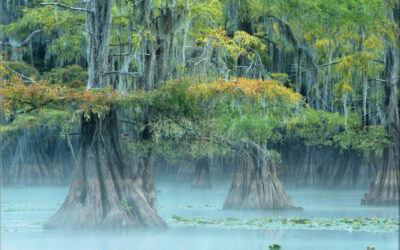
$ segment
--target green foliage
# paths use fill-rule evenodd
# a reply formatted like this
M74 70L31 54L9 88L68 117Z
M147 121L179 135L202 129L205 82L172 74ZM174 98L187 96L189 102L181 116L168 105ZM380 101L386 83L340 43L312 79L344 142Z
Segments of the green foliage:
M375 217L369 218L291 218L267 218L269 217L243 220L235 217L231 217L215 219L211 218L195 217L184 217L176 215L172 215L172 224L177 225L211 227L225 227L271 229L278 229L282 228L287 229L305 229L332 230L352 232L352 231L371 232L399 232L398 222L398 218L379 218Z
M17 133L22 130L29 129L34 129L38 127L46 127L50 128L55 125L59 125L67 121L71 115L71 113L67 111L47 109L40 109L28 114L20 114L15 117L11 123L0 126L0 134L6 134Z
M16 73L21 74L34 80L39 78L40 76L39 72L34 68L33 67L28 65L24 62L8 62L2 61L1 63L5 66L3 67L7 67L10 69L6 72L4 71L0 72L0 76L1 76L9 78L11 77L11 75Z
M372 156L382 156L384 148L391 144L383 126L375 126L373 127L368 127L364 129L356 128L346 130L338 134L333 136L333 140L342 150L351 149L363 153L364 156L368 158Z
M269 247L269 249L273 250L277 250L281 249L281 246L277 244L275 244L267 246Z
M172 7L166 7L166 1L154 0L151 18L156 26L164 25L166 30L171 23L158 23L168 14L167 9L172 8L175 16L182 21L182 26L177 28L176 39L171 44L185 42L186 55L196 54L199 46L206 55L207 62L216 59L227 67L226 78L238 74L239 59L246 59L249 67L267 69L275 62L269 56L277 50L289 57L300 48L314 58L305 58L302 67L309 73L310 61L315 59L319 78L312 79L309 91L316 97L316 89L325 88L333 100L329 110L340 110L348 105L349 116L345 119L340 113L332 113L305 108L303 97L291 90L293 78L289 73L278 73L264 72L256 75L263 80L240 79L184 78L188 71L187 64L177 65L175 74L183 78L163 83L160 88L153 91L118 92L108 88L100 90L85 90L87 71L78 65L63 66L40 75L37 70L23 63L2 63L1 114L13 121L0 129L8 134L25 127L32 128L40 123L50 123L65 119L68 114L72 123L83 114L87 116L92 112L102 117L111 107L124 108L129 111L125 118L134 124L134 132L137 136L150 127L152 138L136 142L127 146L127 152L145 153L148 148L156 146L156 151L178 159L183 155L193 158L203 155L226 154L232 145L242 142L277 144L293 138L307 145L335 146L343 150L354 150L367 156L380 155L389 142L382 126L363 127L356 102L360 99L362 83L367 83L369 108L379 103L383 93L382 86L373 86L369 80L379 79L384 65L380 62L387 43L395 41L398 27L384 18L391 4L382 0L313 1L259 0L230 1L206 0L176 0ZM52 6L39 6L40 1L32 1L25 7L15 7L15 14L20 17L13 23L0 27L3 36L20 40L26 38L33 30L44 29L43 38L46 42L46 58L50 57L62 66L85 58L87 33L85 27L86 14ZM129 71L135 71L146 66L140 60L146 59L147 41L151 41L153 46L163 49L164 34L157 34L137 21L142 17L139 2L123 0L113 6L113 20L110 43L130 44L129 46L111 47L111 53L129 53L137 59L131 61ZM59 2L70 6L82 6L78 0L63 0ZM113 58L113 66L123 64L126 57L119 59ZM279 163L279 156L271 152L270 158ZM149 121L143 121L147 114L151 114ZM243 28L244 23L250 27Z
M61 68L55 68L50 71L51 72L46 73L44 77L48 80L49 80L54 84L58 84L74 88L83 88L85 87L87 83L88 75L87 71L82 68L81 66L77 65L71 65Z
M300 138L306 145L323 146L335 146L342 150L353 150L363 155L368 158L372 156L381 156L384 148L390 144L383 126L362 127L361 122L358 115L350 112L346 127L344 117L337 113L331 113L323 111L318 111L311 109L303 109L298 116L289 122L287 128L288 135L296 138Z
M123 210L127 212L131 211L133 208L133 206L130 206L128 203L128 201L126 197L124 197L122 198L120 203Z
M40 29L44 30L44 34L49 37L47 41L50 41L48 49L48 55L54 55L56 59L61 64L79 59L85 52L84 46L85 38L85 33L81 26L85 24L86 15L81 12L72 12L61 7L49 6L39 6L40 3L49 1L33 1L21 10L22 16L14 22L7 25L0 25L0 32L6 36L15 38L17 40L22 41L32 32ZM75 0L65 0L57 2L72 6L80 1Z

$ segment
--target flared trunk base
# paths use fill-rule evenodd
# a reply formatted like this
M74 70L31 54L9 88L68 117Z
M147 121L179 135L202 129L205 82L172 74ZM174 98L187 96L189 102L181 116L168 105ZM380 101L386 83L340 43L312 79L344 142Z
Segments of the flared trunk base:
M151 197L145 193L142 174L134 176L131 167L124 160L120 144L116 113L112 110L104 119L92 114L89 120L82 118L80 142L76 165L76 173L65 202L55 215L45 224L44 229L64 228L75 229L121 229L135 227L166 227L166 223L157 214L147 197Z
M223 206L224 209L291 209L295 208L290 197L285 191L277 176L275 166L267 158L266 152L265 152L253 145L246 145L241 151L237 158L233 175L228 194Z

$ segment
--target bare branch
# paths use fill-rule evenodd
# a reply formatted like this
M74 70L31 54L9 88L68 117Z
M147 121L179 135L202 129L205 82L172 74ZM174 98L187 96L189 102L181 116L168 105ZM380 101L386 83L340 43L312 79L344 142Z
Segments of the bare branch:
M22 41L17 41L11 37L10 36L8 44L7 42L0 41L0 45L5 45L10 46L16 48L21 48L25 46L35 35L44 31L43 29L39 29L32 32Z
M322 65L318 65L318 67L323 67L331 65L334 65L340 63L340 61L335 61L335 62L323 64Z
M115 74L129 75L135 77L140 75L139 73L135 72L123 72L115 71L112 71L108 72L101 72L106 75Z
M49 5L61 7L72 11L80 11L85 12L89 14L93 14L91 13L93 12L88 9L84 8L73 7L60 3L54 2L56 3L42 3L39 5Z
M15 112L18 114L23 114L28 113L35 110L39 108L38 106L33 106L35 107L32 107L26 110L20 111Z
M368 79L368 81L375 81L382 82L386 82L386 80L380 79Z
M121 120L119 120L121 121L121 122L133 125L136 125L134 126L139 125L134 121Z
M132 54L130 53L122 53L118 54L109 54L109 56L128 56Z
M385 63L383 60L375 59L372 61L383 64Z
M44 31L43 29L41 29L33 31L30 35L20 43L20 47L22 47L26 45L33 37L35 35Z
M264 35L256 35L258 34L254 35L254 36L262 39L268 42L274 44L272 45L277 45L277 43L273 41Z
M37 84L37 82L30 78L24 75L23 75L20 73L12 69L8 66L5 64L3 64L5 68L16 74L21 77L29 80L29 81Z
M128 46L131 44L129 43L113 43L111 44L108 45L114 47L119 46Z

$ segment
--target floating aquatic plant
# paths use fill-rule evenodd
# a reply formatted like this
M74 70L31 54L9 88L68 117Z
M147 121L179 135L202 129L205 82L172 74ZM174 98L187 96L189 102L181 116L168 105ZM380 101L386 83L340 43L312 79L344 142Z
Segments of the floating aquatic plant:
M380 232L399 232L399 218L394 218L390 217L384 218L379 218L375 217L369 218L292 218L267 218L241 219L233 217L229 217L222 219L218 219L198 217L184 217L176 215L172 215L172 221L169 221L171 225L201 226L205 225L219 227L235 227L273 229L306 229L329 230L349 231Z

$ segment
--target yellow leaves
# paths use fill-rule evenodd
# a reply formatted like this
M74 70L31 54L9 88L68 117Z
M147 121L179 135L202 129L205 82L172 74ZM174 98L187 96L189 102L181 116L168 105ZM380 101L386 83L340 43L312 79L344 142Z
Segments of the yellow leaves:
M276 23L273 24L273 30L276 31L274 32L278 34L279 32L279 25Z
M256 54L253 52L255 49L264 50L266 49L265 45L256 37L249 34L243 31L237 31L233 37L230 37L227 35L225 30L216 30L213 34L213 36L208 38L208 40L211 40L214 47L220 48L226 51L230 57L236 60L241 55L247 55L250 60L254 60Z
M364 46L367 50L371 50L383 48L383 44L382 40L379 39L375 34L371 34L363 43L363 48Z
M348 93L353 91L353 89L350 85L345 82L344 82L341 87L342 92L344 93Z
M343 80L334 85L334 90L335 94L337 97L341 97L345 96L349 93L353 92L353 88L351 87L349 83Z
M288 104L296 104L302 101L302 96L285 87L278 81L269 80L251 79L239 78L237 79L230 79L226 80L220 79L211 82L207 84L203 83L193 84L193 86L189 88L189 94L196 96L201 96L207 99L216 96L222 96L226 95L237 98L239 97L243 97L248 100L253 99L260 101L261 99L272 102L282 101Z
M132 36L132 46L135 48L139 47L140 43L141 43L142 37L138 34L133 32L131 38Z
M314 47L317 49L326 49L329 45L329 40L328 38L324 38L319 40L318 40L314 43Z

